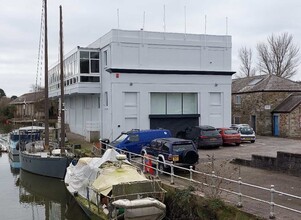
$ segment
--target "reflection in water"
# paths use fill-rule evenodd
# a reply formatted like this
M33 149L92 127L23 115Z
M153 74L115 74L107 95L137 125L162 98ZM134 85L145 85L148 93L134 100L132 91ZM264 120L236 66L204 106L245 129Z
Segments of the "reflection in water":
M27 220L42 220L46 219L53 220L87 220L88 218L74 200L65 189L64 182L60 180L41 176L32 174L19 169L21 168L16 168L18 161L14 161L10 159L8 153L3 153L0 157L0 187L1 185L0 194L0 219Z
M45 206L45 219L66 219L64 218L66 207L66 192L65 187L63 182L57 179L45 177L29 173L25 171L21 170L20 172L19 181L20 185L19 190L19 197L20 203L25 203L30 204L36 206Z
M21 170L19 178L20 182L19 193L19 197L20 203L24 203L32 205L33 209L32 211L33 217L35 214L34 208L37 208L39 206L44 206L45 210L44 212L45 218L43 219L54 219L58 220L69 219L88 219L81 209L78 205L74 203L73 198L67 192L63 181L58 179L46 177L34 174Z

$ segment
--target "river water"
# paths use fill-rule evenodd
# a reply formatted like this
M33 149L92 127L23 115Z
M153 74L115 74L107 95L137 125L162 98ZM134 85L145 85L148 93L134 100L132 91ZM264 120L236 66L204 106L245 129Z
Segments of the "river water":
M29 173L18 168L13 168L19 166L18 162L13 163L9 158L8 153L0 153L0 219L11 220L45 220L43 219L52 220L86 220L88 218L67 191L63 181L57 179L40 176Z

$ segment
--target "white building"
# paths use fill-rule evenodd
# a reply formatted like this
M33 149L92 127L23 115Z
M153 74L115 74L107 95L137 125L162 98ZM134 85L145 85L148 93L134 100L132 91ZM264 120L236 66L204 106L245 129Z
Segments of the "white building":
M123 131L134 129L165 128L170 129L174 135L179 131L191 125L205 124L218 127L231 126L231 87L233 70L231 72L231 36L225 36L153 32L141 31L112 30L105 35L86 47L78 47L64 58L65 76L65 119L72 132L86 136L89 141L92 134L98 134L102 138L114 139ZM49 72L49 97L58 97L60 93L59 84L59 66L55 65Z

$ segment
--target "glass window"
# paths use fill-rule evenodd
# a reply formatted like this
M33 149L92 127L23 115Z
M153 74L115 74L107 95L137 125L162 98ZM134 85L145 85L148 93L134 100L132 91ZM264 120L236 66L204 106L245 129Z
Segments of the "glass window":
M198 104L197 99L197 93L151 93L151 114L197 114L198 110L197 108Z
M241 96L240 95L236 95L235 98L235 104L240 105L241 103Z
M80 72L83 73L89 73L90 72L89 69L89 60L87 60L81 59L80 62Z
M197 109L197 94L195 93L184 93L183 96L183 114L197 114L198 110Z
M91 73L99 73L99 60L91 60Z
M93 59L99 59L99 52L90 52L90 58Z
M87 51L80 51L80 59L89 59L89 52Z
M129 141L132 142L139 142L139 135L138 134L134 134L129 136Z
M167 114L182 114L182 94L180 93L167 93Z
M166 94L164 93L151 93L151 114L166 114Z
M108 64L108 54L107 49L106 52L105 50L103 54L104 56L103 60L104 58L104 66L106 67Z

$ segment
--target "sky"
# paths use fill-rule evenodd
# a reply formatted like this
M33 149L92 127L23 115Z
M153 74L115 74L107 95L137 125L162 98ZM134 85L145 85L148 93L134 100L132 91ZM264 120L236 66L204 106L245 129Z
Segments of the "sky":
M86 46L113 29L138 30L142 28L147 31L164 31L164 7L165 9L165 26L166 32L185 33L186 26L186 33L201 34L205 33L216 35L232 35L232 70L239 72L240 61L238 57L238 52L241 47L246 47L253 50L253 65L256 66L256 47L258 43L266 42L267 38L273 34L277 35L286 32L292 35L296 45L301 48L301 0L278 1L274 0L153 0L48 0L48 36L49 66L57 62L59 58L59 6L62 4L64 33L64 53L66 54L78 46ZM18 96L31 91L37 80L43 87L44 78L38 72L38 58L42 4L42 0L0 0L0 89L3 89L7 97ZM291 79L301 81L301 66L297 75Z

